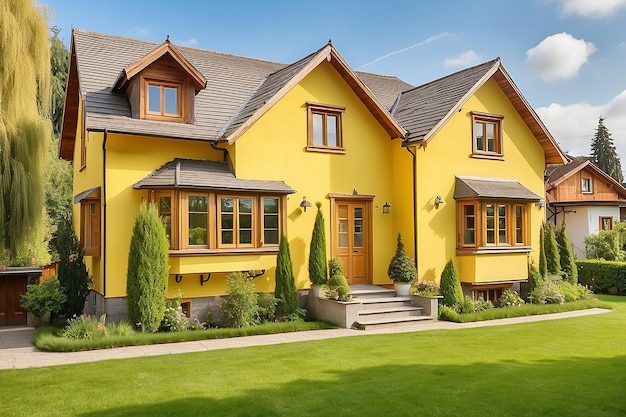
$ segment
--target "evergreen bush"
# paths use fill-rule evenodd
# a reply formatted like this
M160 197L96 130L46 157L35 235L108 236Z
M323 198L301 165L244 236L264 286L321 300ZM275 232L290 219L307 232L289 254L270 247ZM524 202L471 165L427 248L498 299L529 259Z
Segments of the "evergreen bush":
M275 314L279 317L288 316L292 314L298 306L298 296L296 288L291 257L290 255L289 244L286 236L282 235L280 241L279 250L276 262L275 289L274 295L278 302Z
M324 218L321 209L321 203L316 201L317 212L312 235L309 258L309 278L312 283L318 285L322 285L327 283L328 278L326 248Z
M544 228L544 234L545 254L547 266L547 273L550 275L556 275L560 276L561 272L561 266L558 245L556 240L555 229L553 224L549 222L546 222Z
M460 306L464 300L463 293L458 273L451 259L449 260L444 269L441 275L440 284L440 292L443 297L443 304L450 307Z
M164 226L160 219L155 205L143 203L140 207L135 220L128 258L127 287L128 319L143 331L157 332L165 314L169 266L168 261L168 252L169 244Z
M344 275L343 265L341 261L337 258L333 258L329 260L328 265L329 274L331 277L335 275Z
M403 243L400 232L398 234L396 251L389 264L387 273L390 279L395 282L403 282L408 283L417 279L417 271L415 265L405 252Z
M59 254L58 271L58 278L67 300L61 311L67 317L80 316L84 309L85 301L88 295L92 280L87 271L84 261L84 249L78 239L73 229L69 218L64 217L60 222L57 234L56 246Z
M348 283L344 275L340 274L331 276L329 280L328 285L328 293L324 294L329 298L334 299L340 301L348 301L351 299L350 290Z
M626 295L626 262L618 262L599 260L577 260L576 263L578 268L579 278L579 282L584 286L588 287L593 291L597 293L604 293Z
M59 281L56 277L51 277L39 284L31 284L27 286L26 293L21 296L21 307L34 316L42 319L46 322L45 318L52 314L59 312L63 307L66 301L66 297L62 291Z
M545 250L546 243L545 234L546 236L545 227L545 222L541 224L540 233L539 262L538 270L541 278L545 277L548 273L547 269L546 248Z
M561 269L564 279L573 284L578 283L578 274L572 249L572 247L567 237L565 221L557 231L556 236L559 252Z
M257 307L258 294L255 291L255 287L252 279L240 272L233 272L228 275L226 279L227 285L227 295L224 301L224 309L227 316L232 327L245 327L254 324L257 316L258 305Z
M277 307L280 301L274 295L266 293L259 293L257 300L257 318L256 323L261 324L267 322L274 322L277 317ZM281 320L284 316L280 316Z
M626 253L620 248L620 233L614 230L602 230L597 234L588 236L584 238L587 259L600 259L608 261L623 261L626 257Z

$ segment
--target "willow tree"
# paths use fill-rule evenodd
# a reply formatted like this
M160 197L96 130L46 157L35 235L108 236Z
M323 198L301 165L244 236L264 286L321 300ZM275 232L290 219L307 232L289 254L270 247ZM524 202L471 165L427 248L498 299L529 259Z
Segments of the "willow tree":
M34 236L41 228L43 199L43 169L47 145L51 136L51 124L49 120L50 96L50 55L47 23L42 10L34 5L32 1L18 0L5 0L0 3L0 179L0 250L9 249L13 257L31 248L26 247L29 241L37 240Z

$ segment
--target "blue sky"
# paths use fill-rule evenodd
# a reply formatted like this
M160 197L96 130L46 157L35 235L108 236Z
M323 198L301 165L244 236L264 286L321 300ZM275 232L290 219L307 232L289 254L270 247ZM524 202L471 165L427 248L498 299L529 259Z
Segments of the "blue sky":
M173 43L283 63L291 63L321 47L330 39L353 69L396 76L413 85L420 85L472 65L498 57L517 85L565 151L575 155L587 154L600 116L605 116L605 122L626 165L626 23L626 0L505 0L373 1L368 0L266 1L196 1L42 0L55 10L49 22L61 29L61 38L68 44L72 27L160 42L169 34Z

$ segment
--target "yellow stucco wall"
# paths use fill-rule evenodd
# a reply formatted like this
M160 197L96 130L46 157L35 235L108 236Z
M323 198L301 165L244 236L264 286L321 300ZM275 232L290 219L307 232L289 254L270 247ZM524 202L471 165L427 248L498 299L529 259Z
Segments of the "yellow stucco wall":
M526 259L527 254L476 255L480 260L462 259L456 256L456 204L454 197L455 175L517 180L524 186L539 196L544 196L543 173L545 166L543 149L495 82L491 79L477 91L424 148L417 149L418 160L417 164L418 254L418 271L420 278L438 281L447 261L452 258L459 270L461 281L475 282L500 281L512 276L519 280L527 276L526 262L519 262L520 258ZM472 111L503 115L503 145L504 161L472 158ZM530 227L533 252L538 251L539 227L544 215L543 208L530 205ZM434 209L433 201L438 194L446 203Z

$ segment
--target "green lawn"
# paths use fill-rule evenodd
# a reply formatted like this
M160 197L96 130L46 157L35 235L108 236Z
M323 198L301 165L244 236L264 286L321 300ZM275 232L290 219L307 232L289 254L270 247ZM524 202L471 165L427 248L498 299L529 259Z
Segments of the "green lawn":
M329 340L104 362L36 369L0 371L0 416L218 416L222 415L269 416L607 416L626 415L626 297L602 296L616 308L610 313L585 317L503 326L448 331L440 330L392 335L367 335Z

